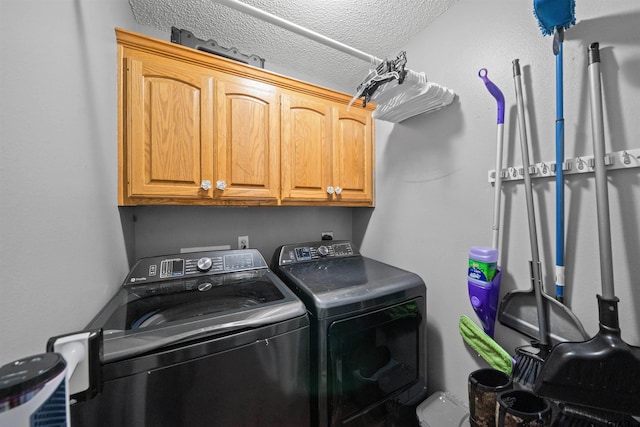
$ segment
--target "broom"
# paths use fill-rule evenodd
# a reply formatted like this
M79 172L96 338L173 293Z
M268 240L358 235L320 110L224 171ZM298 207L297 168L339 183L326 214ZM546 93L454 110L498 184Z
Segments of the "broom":
M533 0L534 13L543 35L555 34L554 41L554 53L556 57L556 212L556 299L562 303L564 299L564 262L563 258L564 244L564 191L563 172L564 152L563 148L564 128L562 93L562 46L564 30L575 24L575 5L574 0ZM526 388L531 388L535 382L542 368L546 356L549 349L543 345L539 347L522 347L517 349L514 373L514 379ZM540 330L542 344L546 343L547 337L542 336L544 330ZM533 269L540 266L531 265L532 277L535 277Z
M535 392L548 398L606 411L616 412L640 417L640 348L622 341L618 313L618 299L615 295L614 289L609 206L605 160L604 127L599 47L598 43L592 43L589 47L589 74L592 127L594 152L596 193L602 295L598 295L599 332L590 340L583 342L568 342L557 344L547 358L534 386Z

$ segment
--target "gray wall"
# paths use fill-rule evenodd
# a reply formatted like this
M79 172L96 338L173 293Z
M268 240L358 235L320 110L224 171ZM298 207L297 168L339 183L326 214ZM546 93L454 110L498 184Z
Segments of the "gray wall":
M250 246L259 250L269 262L277 246L282 244L316 240L320 240L322 231L333 231L335 239L351 240L352 208L271 207L256 207L242 208L228 207L218 208L212 207L146 206L135 208L136 226L135 224L136 257L140 257L179 252L181 248L227 245L235 249L238 242L237 236L249 236Z
M291 208L194 208L172 207L116 208L116 26L163 37L134 23L128 3L93 0L1 0L0 21L4 36L0 40L0 272L0 325L0 364L43 350L48 337L82 328L118 288L133 258L193 246L233 244L238 234L250 234L251 244L268 256L279 243L316 238L320 231L332 229L338 238L354 238L365 254L413 270L423 277L428 286L430 391L448 390L464 397L468 372L485 363L463 345L456 326L461 313L475 318L468 302L465 283L467 252L472 245L489 245L493 190L486 178L495 161L495 104L476 74L483 66L507 96L506 164L520 164L510 61L519 57L525 74L533 161L554 159L554 62L550 38L541 36L528 3L503 0L483 1L461 0L407 46L410 67L455 90L459 98L444 110L398 124L376 123L376 209ZM640 8L635 0L578 3L579 25L568 31L565 46L565 104L567 157L592 153L585 57L586 44L594 40L602 43L608 151L638 147L640 32L637 26ZM568 300L590 333L597 331L595 293L600 291L592 176L582 175L567 178L567 268ZM637 168L610 174L616 290L619 297L624 339L640 345L639 315L640 291L632 285L640 275L639 174ZM529 288L527 265L529 253L522 183L504 184L501 261L505 274L502 291ZM534 180L546 284L553 283L553 185L551 180ZM519 334L498 325L496 338L509 352L524 341Z
M49 337L83 328L112 294L128 270L124 230L131 230L130 221L122 221L117 207L116 189L117 185L116 54L114 27L136 28L127 2L106 2L98 0L1 0L0 5L0 101L0 283L0 364L43 351Z

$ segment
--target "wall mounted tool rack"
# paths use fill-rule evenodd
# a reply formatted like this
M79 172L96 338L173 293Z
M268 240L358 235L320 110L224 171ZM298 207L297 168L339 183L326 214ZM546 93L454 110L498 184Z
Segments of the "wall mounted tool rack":
M640 149L630 149L609 153L605 155L605 164L608 170L636 168L640 167ZM583 173L593 173L595 163L593 154L589 156L580 156L573 158L565 159L563 166L564 175L578 174ZM529 172L532 179L548 177L554 177L556 169L556 162L541 162L533 164L529 167ZM523 165L507 167L501 170L502 181L512 181L523 180ZM495 169L488 171L488 181L491 183L495 182L496 173Z

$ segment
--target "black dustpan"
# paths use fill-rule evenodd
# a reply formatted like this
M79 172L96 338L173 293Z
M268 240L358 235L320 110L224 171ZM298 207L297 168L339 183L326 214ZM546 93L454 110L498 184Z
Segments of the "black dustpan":
M598 295L599 320L600 324L598 335L585 342L568 342L557 344L547 357L534 386L534 391L540 395L551 399L578 404L584 406L633 415L640 415L640 347L631 346L622 340L619 326L618 307L618 299L614 293L611 241L604 143L604 137L599 48L598 43L592 43L589 47L589 76L591 99L591 113L594 151L597 209L602 291L602 296Z
M617 298L609 300L598 295L600 327L598 334L587 342L568 342L557 344L547 357L533 389L537 394L555 400L574 403L580 405L633 415L640 415L640 348L629 345L622 340L618 323Z

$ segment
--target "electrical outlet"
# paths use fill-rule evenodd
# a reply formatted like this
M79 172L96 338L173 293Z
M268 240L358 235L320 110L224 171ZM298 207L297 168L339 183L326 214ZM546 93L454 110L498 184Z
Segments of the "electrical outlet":
M238 236L238 249L245 249L249 248L249 236Z
M324 231L322 232L321 233L321 240L333 240L333 231Z

